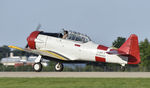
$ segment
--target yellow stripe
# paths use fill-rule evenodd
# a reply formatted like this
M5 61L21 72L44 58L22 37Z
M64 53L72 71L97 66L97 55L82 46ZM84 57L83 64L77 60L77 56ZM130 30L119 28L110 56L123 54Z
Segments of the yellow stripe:
M25 51L23 49L15 46L8 46L9 48L13 48L18 50Z
M40 51L46 52L62 60L67 60L65 58L59 55L49 51L43 50ZM24 51L24 49L14 46L8 46L9 48L13 48L19 50Z
M49 51L42 50L40 51L46 52L62 60L67 60L65 58L59 55Z

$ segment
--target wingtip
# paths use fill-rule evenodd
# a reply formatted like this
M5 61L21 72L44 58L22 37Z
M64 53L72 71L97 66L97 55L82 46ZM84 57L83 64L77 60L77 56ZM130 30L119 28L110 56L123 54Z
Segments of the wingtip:
M22 48L14 46L9 45L8 47L11 48L19 50L24 51Z
M9 48L12 48L12 45L8 45Z

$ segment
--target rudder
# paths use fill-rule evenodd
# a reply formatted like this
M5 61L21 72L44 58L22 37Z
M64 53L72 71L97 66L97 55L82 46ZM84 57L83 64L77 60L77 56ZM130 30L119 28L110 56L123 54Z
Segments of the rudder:
M133 34L128 38L128 40L117 50L124 53L128 56L128 64L139 64L141 60L140 59L140 54L138 42L138 38L137 35Z

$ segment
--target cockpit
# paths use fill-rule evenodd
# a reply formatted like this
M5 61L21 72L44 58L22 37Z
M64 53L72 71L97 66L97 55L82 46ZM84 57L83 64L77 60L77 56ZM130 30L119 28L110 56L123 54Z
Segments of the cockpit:
M85 43L89 41L91 41L91 39L86 35L76 32L72 31L68 31L68 35L66 39L77 41Z
M70 31L64 30L67 31L67 35L65 39L69 40L78 41L84 43L91 41L91 39L86 35L82 34L78 32ZM64 34L65 33L50 33L44 32L40 32L40 34L44 35L51 36L59 38L63 38Z

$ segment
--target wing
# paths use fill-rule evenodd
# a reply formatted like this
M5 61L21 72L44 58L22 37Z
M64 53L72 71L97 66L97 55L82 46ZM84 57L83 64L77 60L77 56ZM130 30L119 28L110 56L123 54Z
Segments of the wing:
M56 58L62 60L68 60L68 58L55 52L47 50L41 50L35 49L35 50L27 48L22 48L14 46L7 46L10 48L16 49L21 51L25 51L26 52L35 54L40 55L51 57Z

